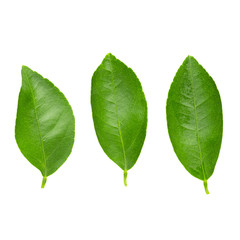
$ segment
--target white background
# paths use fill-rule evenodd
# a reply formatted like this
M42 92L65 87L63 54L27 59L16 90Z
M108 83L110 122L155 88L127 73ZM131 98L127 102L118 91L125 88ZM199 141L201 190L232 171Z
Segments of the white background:
M0 144L1 148L0 171L0 240L22 239L27 240L53 239L86 240L131 240L136 239L165 240L240 239L240 196L239 123L240 81L239 77L240 61L240 37L239 32L240 18L238 1L196 1L192 0L142 1L120 0L52 1L0 0ZM222 98L224 119L224 131L221 151L213 176L208 180L210 195L206 195L201 181L191 176L180 163L173 151L167 132L165 107L168 90L177 70L187 55L193 55L215 80ZM92 121L90 101L90 88L92 75L104 57L109 51L133 69L142 83L149 109L147 136L139 159L128 175L128 188L124 187L122 170L105 155L97 140ZM14 129L18 97L21 84L21 65L26 65L50 80L65 94L73 109L76 120L76 137L72 154L60 169L48 178L45 189L40 189L42 178L40 172L25 159L17 147L14 136Z

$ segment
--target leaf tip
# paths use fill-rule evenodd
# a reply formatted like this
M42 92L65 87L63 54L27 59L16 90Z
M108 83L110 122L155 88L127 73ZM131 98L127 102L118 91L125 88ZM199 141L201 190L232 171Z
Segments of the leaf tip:
M112 57L113 56L112 53L108 53L107 52L106 57Z
M22 71L28 70L29 69L26 65L22 65Z
M116 57L110 53L108 53L103 60L101 65L99 66L101 66L105 69L109 71L112 71L112 62L116 60Z
M27 73L32 72L32 70L28 67L24 65L22 65L22 67L21 72L23 77L23 74L29 74Z
M187 62L189 62L193 57L190 55L188 55L185 59L184 61Z
M116 58L112 53L108 53L108 55L107 53L104 59L104 60L108 60L109 58L109 60L115 58Z
M185 60L185 61L190 62L188 61L193 61L197 62L197 61L193 56L189 55L188 55Z

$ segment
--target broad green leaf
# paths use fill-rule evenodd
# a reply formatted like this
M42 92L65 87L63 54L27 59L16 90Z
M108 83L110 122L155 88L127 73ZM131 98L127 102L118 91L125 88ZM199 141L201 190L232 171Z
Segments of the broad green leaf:
M19 96L15 132L15 136L18 146L22 153L32 165L39 169L43 176L42 187L43 188L46 182L48 176L55 172L66 160L70 154L74 143L75 127L75 121L71 107L63 94L51 82L32 70L25 66L22 66L22 85Z
M100 66L96 70L92 77L91 96L92 113L96 134L100 144L107 156L119 166L124 172L124 184L127 185L127 171L133 167L137 160L141 151L146 136L147 118L147 103L140 83L134 72L123 63L111 54L107 54Z
M208 193L207 181L213 173L219 155L222 139L223 125L222 106L220 96L216 86L213 80L202 66L192 57L188 56L183 63L176 74L173 81L168 94L167 105L167 120L169 136L176 154L178 158L188 172L198 179L203 180L206 193Z

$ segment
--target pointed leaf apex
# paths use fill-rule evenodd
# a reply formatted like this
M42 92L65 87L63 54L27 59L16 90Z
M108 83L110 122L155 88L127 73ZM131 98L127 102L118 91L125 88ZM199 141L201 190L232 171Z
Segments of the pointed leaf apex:
M185 59L183 63L183 64L187 64L191 62L191 63L195 63L193 62L198 63L198 62L193 56L189 55L188 55Z
M25 65L22 65L22 70L30 70L30 68Z
M189 61L192 60L197 62L197 61L193 56L189 55L188 55L186 59Z
M110 53L108 53L105 57L102 62L102 66L104 66L104 68L110 71L113 71L111 70L112 68L112 62L116 60L116 57Z
M24 71L28 69L28 67L24 65L22 65L22 67L21 71Z
M113 54L109 53L105 56L105 59L115 58L115 56Z
M24 74L22 73L33 72L33 70L32 70L28 67L24 65L22 65L21 73Z
M188 55L185 59L185 61L188 61L192 59L193 57L190 55Z

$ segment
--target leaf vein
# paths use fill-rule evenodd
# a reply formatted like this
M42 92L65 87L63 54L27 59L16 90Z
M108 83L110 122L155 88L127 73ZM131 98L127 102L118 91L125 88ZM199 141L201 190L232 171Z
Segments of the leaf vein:
M41 135L41 130L39 122L39 118L37 113L36 104L36 100L34 94L33 89L30 83L29 84L28 75L26 78L31 92L32 98L33 99L34 111L36 119L38 129L39 133L40 140L41 144L41 148L43 156L43 160L45 165L44 173L44 177L46 177L47 174L46 169L46 159L44 147L42 133Z
M189 79L191 79L191 83L193 96L194 114L195 116L196 132L197 141L198 145L200 158L202 171L203 175L204 181L206 181L206 176L204 168L203 160L202 155L201 145L200 144L199 133L198 120L196 107L195 94L193 79L193 75L191 67L192 67L191 64L191 59L189 62L189 70L191 78Z
M113 88L114 101L115 105L117 119L119 135L122 147L124 162L124 172L128 171L127 170L127 165L126 156L123 140L121 130L120 122L118 112L117 102L116 97L116 93L115 91L116 87L113 75L113 71L112 67L111 58L110 60L111 76ZM117 87L119 85L118 83Z

